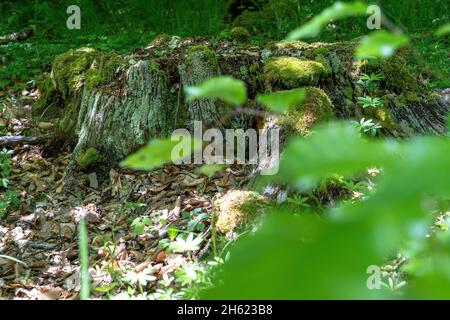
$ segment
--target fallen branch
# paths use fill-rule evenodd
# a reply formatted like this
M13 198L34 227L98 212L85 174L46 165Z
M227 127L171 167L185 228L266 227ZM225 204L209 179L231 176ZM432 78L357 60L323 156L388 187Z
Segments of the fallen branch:
M26 136L19 136L16 135L12 136L4 136L0 137L0 146L7 146L23 144L38 144L50 140L51 136L49 135L42 136L38 137Z
M0 45L3 45L11 42L20 41L26 40L34 35L34 29L33 27L29 27L23 30L24 31L17 32L3 36L0 36Z

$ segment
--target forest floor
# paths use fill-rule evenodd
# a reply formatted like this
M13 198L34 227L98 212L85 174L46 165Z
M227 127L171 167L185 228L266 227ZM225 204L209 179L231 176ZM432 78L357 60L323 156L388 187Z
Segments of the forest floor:
M87 222L91 244L90 261L90 271L97 290L93 292L94 297L104 295L125 285L118 280L133 271L137 275L144 270L148 280L173 279L173 273L181 267L192 265L211 254L211 215L215 198L230 189L238 188L249 179L244 171L227 169L211 178L195 173L195 168L169 165L149 173L124 171L119 168L110 170L109 178L99 185L97 180L81 179L76 187L65 190L60 182L71 154L63 152L49 157L45 155L44 146L21 145L14 148L12 168L9 189L18 191L20 203L7 217L0 220L0 252L21 262L0 257L0 299L77 299L79 292L79 257L77 225L80 217L84 217ZM22 117L9 119L4 125L12 135L43 129L30 127L31 121L26 112L35 98L34 92L25 91L22 98L10 102L7 110L22 110ZM194 232L202 236L203 241L194 255L186 253L171 253L168 257L164 250L179 232ZM175 295L189 297L189 293L182 293L186 283L171 284L181 291L163 290L157 291L165 298ZM156 291L156 282L147 286L147 292ZM136 233L136 227L139 223L144 230ZM148 217L152 223L146 223L143 217Z

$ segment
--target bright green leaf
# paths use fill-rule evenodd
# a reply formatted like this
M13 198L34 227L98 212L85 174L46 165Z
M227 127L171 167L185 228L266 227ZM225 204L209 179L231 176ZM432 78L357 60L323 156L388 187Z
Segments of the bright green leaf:
M135 236L138 236L142 234L144 230L145 226L148 226L152 224L151 220L148 216L145 216L141 217L135 218L131 225L132 226L134 227L133 232Z
M357 59L366 59L387 58L391 57L398 49L408 44L409 40L406 35L391 33L383 30L379 30L372 33L363 39L356 49L355 55Z
M396 147L396 143L388 141L383 143L371 141L360 138L355 128L349 123L332 123L317 128L317 132L306 138L295 138L289 141L280 164L280 169L278 175L271 178L276 179L280 178L291 182L301 188L307 189L318 183L320 180L333 174L337 174L345 176L351 176L364 170L369 167L385 164L390 161L395 157Z
M177 236L179 233L179 229L175 226L170 226L168 229L168 234L170 239L174 240Z
M196 86L190 86L185 88L185 92L187 96L188 101L190 101L201 98L217 98L222 100L232 105L240 105L244 104L247 98L247 89L244 82L231 77L225 76L223 77L218 77L207 80Z
M448 114L447 117L447 123L446 121L447 125L447 129L450 134L450 114Z
M257 95L257 101L267 107L272 111L278 113L283 113L288 111L292 108L297 106L304 100L305 96L305 89L301 88L302 89L297 89L286 91L281 91L269 94Z
M308 38L312 38L318 36L322 30L328 23L343 19L350 17L364 16L367 15L367 4L358 1L351 3L345 3L338 1L331 6L327 8L318 15L314 17L311 21L300 27L294 30L287 36L286 40L295 40Z
M443 36L448 34L449 32L450 34L450 23L448 23L442 26L435 32L436 36Z
M121 164L124 167L140 170L151 170L160 167L166 163L190 156L190 154L202 147L202 142L196 140L188 136L183 138L190 140L191 149L189 154L173 154L174 147L178 145L180 141L173 141L170 139L155 139L151 141L144 147L139 150L135 153L127 157Z
M206 176L211 177L216 173L225 169L225 165L221 164L212 164L208 165L204 165L197 169L196 171L201 174L205 174Z

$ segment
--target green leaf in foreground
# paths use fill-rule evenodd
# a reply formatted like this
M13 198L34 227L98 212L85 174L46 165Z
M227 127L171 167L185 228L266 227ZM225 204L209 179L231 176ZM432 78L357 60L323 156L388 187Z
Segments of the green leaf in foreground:
M267 107L272 111L278 113L284 113L297 106L304 100L305 96L305 89L301 88L302 89L297 89L286 91L281 91L269 94L257 95L257 101Z
M450 112L447 116L447 122L446 120L447 125L447 129L450 134Z
M450 295L450 234L429 234L432 216L427 208L433 198L448 198L450 187L445 173L450 166L450 140L446 137L418 137L405 142L394 142L370 141L359 138L347 123L333 123L319 127L310 138L293 140L289 145L279 170L285 170L283 178L293 175L295 182L298 178L311 176L317 181L331 173L357 174L368 165L375 164L384 169L377 179L376 187L368 198L363 201L341 203L327 212L328 219L323 219L313 212L297 211L275 208L265 216L258 230L239 239L229 253L230 257L217 277L218 285L204 293L202 299L346 299L399 298L392 291L383 289L377 290L368 287L370 276L368 267L382 265L388 255L401 246L408 244L407 259L415 255L419 260L405 262L410 272L420 263L418 272L413 272L403 293L403 298L444 299ZM424 246L424 240L433 241Z
M356 49L355 55L357 59L364 59L389 58L400 48L407 45L410 39L405 35L401 34L391 33L383 30L379 30L372 33L363 39Z
M185 88L185 92L187 96L188 101L190 101L201 98L217 98L222 100L232 105L242 105L246 101L247 97L247 90L244 82L240 81L228 76L212 78L201 83L196 86L190 86Z
M286 39L289 40L295 40L308 38L312 38L318 36L324 27L329 23L333 21L344 19L350 17L363 16L367 15L367 4L362 2L358 1L351 3L345 3L338 1L331 6L322 11L320 14L315 16L311 21L296 29L289 33Z
M155 139L151 141L145 146L133 154L127 157L121 164L124 167L140 170L151 170L160 167L166 163L190 156L191 153L187 154L173 154L174 148L181 142L177 141L173 141L169 138L167 139ZM189 140L191 146L190 151L193 152L202 147L202 142L196 140L188 136L182 138Z
M392 141L378 142L368 140L360 138L357 131L350 123L344 122L342 123L331 123L324 126L319 126L316 133L307 138L294 138L289 141L280 164L280 169L278 175L272 177L275 179L281 178L285 181L289 181L301 189L308 189L325 177L327 177L333 174L337 174L349 177L355 173L362 172L368 167L382 165L390 162L395 155L396 149L396 143Z
M83 217L79 222L79 249L80 271L80 299L85 300L89 299L90 293L90 285L89 262L89 248L88 233L86 223Z
M305 213L297 215L281 210L276 210L265 217L258 231L254 234L241 237L231 251L230 257L223 267L223 271L220 275L220 284L204 293L201 299L356 299L383 298L382 290L368 290L366 286L367 276L366 270L369 265L378 263L377 257L371 249L371 227L364 221L340 222L332 224L325 223L316 215Z
M436 36L444 36L448 34L449 32L450 34L450 23L448 23L444 25L439 28L435 33Z

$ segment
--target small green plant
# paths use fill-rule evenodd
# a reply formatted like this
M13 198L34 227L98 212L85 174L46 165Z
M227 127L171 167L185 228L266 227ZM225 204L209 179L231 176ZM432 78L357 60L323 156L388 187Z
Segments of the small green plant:
M8 136L12 134L8 131L6 126L4 125L0 125L0 135L4 136Z
M377 135L379 131L382 127L378 124L374 123L372 119L367 119L363 118L358 122L359 121L354 121L352 122L360 133L361 134L369 134L373 137Z
M11 166L12 161L11 159L13 152L12 150L7 150L5 147L4 149L0 151L0 187L7 188L9 183L9 179L8 178L12 171Z
M133 232L135 236L141 235L143 232L145 227L151 225L152 222L149 216L143 216L135 219L133 221L131 225L133 228L134 226Z
M137 285L139 288L142 295L144 292L144 288L149 284L147 283L154 282L157 278L152 274L156 271L152 268L145 268L145 269L141 271L129 270L128 271L122 279L125 282L129 284L133 287Z
M200 249L200 245L203 241L204 239L202 235L198 235L198 236L194 238L194 234L193 233L189 233L189 235L185 238L184 239L183 235L179 235L176 240L170 244L169 249L174 252L177 253L191 252L196 251Z
M187 226L187 230L190 232L203 232L205 229L205 224L206 220L210 217L208 214L202 212L202 208L195 208L191 213L187 212L183 212L182 217L182 219L187 220L188 220Z
M0 218L5 217L8 213L9 210L16 208L20 205L21 201L19 200L17 192L12 190L7 190L0 195Z
M356 84L362 89L368 93L371 94L380 88L378 82L384 78L382 75L373 73L369 75L365 74L362 74L360 78L357 82Z
M369 96L366 96L362 97L358 97L358 103L362 105L363 108L378 108L383 106L384 105L382 100L381 99L376 97L374 98L373 98Z
M308 208L312 206L307 202L310 200L308 196L303 197L300 195L295 194L291 196L286 198L286 201L287 203L292 205L297 208Z
M7 189L9 185L9 177L12 171L11 167L13 151L5 148L0 151L0 189ZM4 217L8 214L9 210L16 208L20 203L17 192L13 190L4 190L0 195L0 218Z

